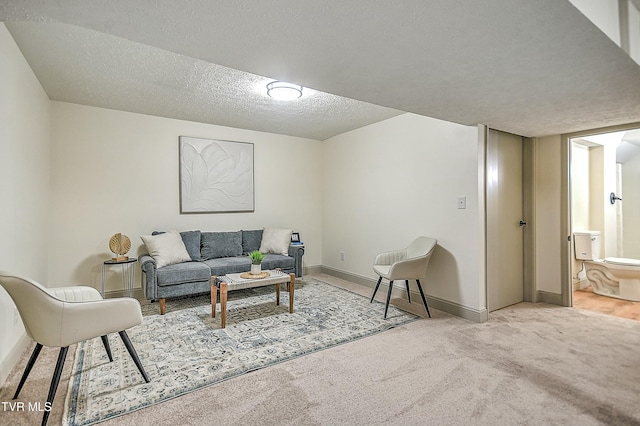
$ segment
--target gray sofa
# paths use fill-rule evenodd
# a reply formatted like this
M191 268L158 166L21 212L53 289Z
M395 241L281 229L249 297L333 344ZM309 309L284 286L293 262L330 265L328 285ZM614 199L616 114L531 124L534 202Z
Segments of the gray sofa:
M213 232L187 231L180 234L192 261L157 268L155 260L148 254L140 255L139 260L143 274L143 287L146 299L160 302L160 313L164 315L167 298L195 295L210 292L210 276L219 276L231 273L239 273L249 271L252 264L247 253L260 249L263 230L242 230L234 232ZM288 255L276 254L266 254L262 264L263 270L279 268L286 272L295 273L296 277L302 277L302 258L304 254L304 248L300 246L289 246Z

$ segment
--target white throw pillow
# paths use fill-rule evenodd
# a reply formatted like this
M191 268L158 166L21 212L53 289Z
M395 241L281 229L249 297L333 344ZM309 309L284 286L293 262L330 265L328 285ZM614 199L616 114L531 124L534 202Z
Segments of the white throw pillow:
M170 231L163 234L140 236L150 254L156 262L157 268L184 262L191 261L191 258L178 231Z
M269 228L264 228L262 238L260 249L260 252L265 253L271 253L283 255L288 255L289 246L291 241L292 230Z

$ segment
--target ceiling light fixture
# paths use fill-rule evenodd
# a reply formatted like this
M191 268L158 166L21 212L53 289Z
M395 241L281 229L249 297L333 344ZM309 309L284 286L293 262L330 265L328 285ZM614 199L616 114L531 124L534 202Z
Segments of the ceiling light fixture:
M267 84L267 94L272 98L278 100L283 100L287 101L296 99L302 97L302 86L282 81L274 81Z

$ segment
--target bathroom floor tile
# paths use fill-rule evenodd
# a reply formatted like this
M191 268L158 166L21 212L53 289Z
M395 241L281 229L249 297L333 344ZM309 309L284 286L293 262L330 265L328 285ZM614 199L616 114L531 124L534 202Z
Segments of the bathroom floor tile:
M587 288L575 291L573 294L573 307L602 313L625 318L640 320L640 302L636 302L603 296L593 293L592 288L587 286Z

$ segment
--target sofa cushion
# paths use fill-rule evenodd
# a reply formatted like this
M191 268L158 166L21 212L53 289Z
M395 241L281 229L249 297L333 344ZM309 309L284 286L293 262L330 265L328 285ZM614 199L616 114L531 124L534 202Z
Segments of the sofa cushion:
M264 270L280 268L286 270L290 270L295 268L295 260L293 257L275 254L267 254L264 259L262 263L262 269Z
M246 256L240 256L236 257L228 257L211 259L204 262L210 269L210 276L220 276L233 273L240 273L249 271L251 267L251 260Z
M180 232L180 234L186 249L190 256L193 261L201 261L201 255L200 251L201 245L201 230L195 230L193 231L184 231ZM156 235L165 233L163 231L153 231L152 235Z
M252 252L260 249L261 242L262 238L263 230L242 230L242 244L243 254L247 255Z
M292 230L272 228L264 228L260 248L259 250L263 253L269 253L287 255L291 241Z
M143 235L141 238L147 249L155 261L158 269L171 265L183 262L189 262L191 258L178 231L168 231L170 232L156 235Z
M242 235L240 230L235 232L203 232L201 239L201 254L202 260L207 260L217 258L238 256L242 256Z
M210 280L211 275L211 271L209 267L203 263L199 262L186 262L167 266L157 270L157 280L158 286L162 286L193 282L206 281Z

